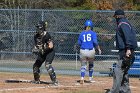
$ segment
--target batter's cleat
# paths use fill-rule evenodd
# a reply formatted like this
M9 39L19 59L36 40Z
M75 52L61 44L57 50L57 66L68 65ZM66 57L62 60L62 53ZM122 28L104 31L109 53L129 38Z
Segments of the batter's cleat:
M90 83L94 83L95 82L92 77L89 77L89 81Z
M84 80L80 80L80 84L84 84Z
M41 84L40 80L33 80L32 83L37 84Z

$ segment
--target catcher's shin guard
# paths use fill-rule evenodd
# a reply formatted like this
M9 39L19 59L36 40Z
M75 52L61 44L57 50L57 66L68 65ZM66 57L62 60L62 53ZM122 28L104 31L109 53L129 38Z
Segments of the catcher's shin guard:
M47 70L51 79L53 83L54 83L58 82L56 80L56 75L54 70L52 66L50 64L49 67Z

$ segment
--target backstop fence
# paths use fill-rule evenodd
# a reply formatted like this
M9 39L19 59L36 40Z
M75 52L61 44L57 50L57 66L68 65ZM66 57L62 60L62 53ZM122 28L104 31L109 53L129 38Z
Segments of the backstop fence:
M114 13L114 11L106 11L84 10L49 10L29 9L0 9L0 64L0 71L31 72L32 70L32 66L35 60L36 56L32 54L32 50L34 45L34 41L33 36L36 30L35 26L40 20L47 21L48 23L47 31L50 33L53 39L55 46L56 55L53 64L58 72L58 73L67 74L77 74L80 68L79 55L79 51L76 47L77 42L79 33L84 29L84 24L85 20L89 19L93 20L94 24L94 31L97 32L98 36L98 41L100 46L102 50L102 55L98 55L98 50L96 53L95 63L94 68L95 72L106 73L110 72L109 71L110 66L111 67L113 63L117 62L117 56L116 52L111 51L115 50L114 43L115 39L114 34L115 36L116 26L115 19L112 17ZM140 41L140 11L126 11L126 15L129 20L132 24L136 31L138 41ZM136 54L137 62L139 62L139 53L137 52ZM140 69L138 66L138 68L140 74ZM138 52L140 49L138 48L137 49ZM42 68L43 72L44 68Z

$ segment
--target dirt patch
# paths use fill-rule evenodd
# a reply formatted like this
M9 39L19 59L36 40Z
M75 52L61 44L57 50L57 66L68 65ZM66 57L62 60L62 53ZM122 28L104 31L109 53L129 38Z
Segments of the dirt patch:
M50 93L103 93L105 92L104 88L105 89L111 88L112 84L112 77L94 77L94 80L97 82L91 83L86 83L82 85L81 85L76 81L80 78L79 76L61 75L57 75L58 81L59 81L59 85L57 86L55 86L51 84L37 84L21 82L17 83L8 83L4 81L12 79L19 80L32 80L33 78L33 77L32 73L13 73L1 72L0 75L0 93L47 93L45 92ZM140 85L140 80L137 78L130 78L130 84L132 92L133 93L139 93L140 89L139 87ZM45 81L50 82L50 79L48 75L42 74L41 76L41 80L47 82ZM86 80L88 80L88 77L86 77Z

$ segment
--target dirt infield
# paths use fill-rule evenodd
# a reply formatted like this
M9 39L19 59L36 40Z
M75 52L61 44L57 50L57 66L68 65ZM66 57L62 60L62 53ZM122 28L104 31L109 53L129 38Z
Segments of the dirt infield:
M94 77L94 80L97 82L91 83L85 83L84 85L80 85L77 81L79 78L79 76L59 75L57 76L59 83L58 87L51 84L40 84L26 83L24 82L8 83L4 81L8 80L12 80L10 79L19 80L32 80L33 78L32 73L13 73L1 72L0 75L0 93L103 93L105 92L104 88L105 89L111 88L112 84L112 77ZM140 85L140 80L137 78L130 78L130 82L132 93L139 93L140 89L139 87ZM48 75L42 74L41 76L41 80L45 81L50 82L50 77L49 79ZM88 77L85 78L88 79Z

